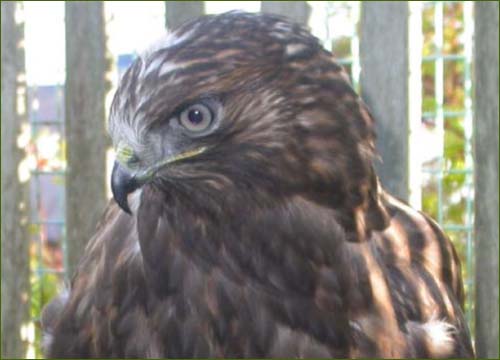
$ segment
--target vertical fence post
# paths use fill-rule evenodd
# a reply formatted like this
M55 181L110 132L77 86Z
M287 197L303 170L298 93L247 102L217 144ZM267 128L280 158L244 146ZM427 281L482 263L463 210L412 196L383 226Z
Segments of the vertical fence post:
M288 18L304 25L307 25L311 11L311 7L307 3L306 1L261 1L261 11L264 13L271 13L284 16Z
M107 140L105 128L105 98L106 86L105 75L107 66L106 61L103 2L81 2L69 2L65 3L66 51L65 107L67 168L66 177L66 226L68 254L68 272L71 276L90 237L94 232L98 220L106 204L106 152Z
M205 10L203 1L165 1L165 27L171 30L175 29L187 21L198 17L204 14Z
M476 349L478 358L499 358L499 314L498 310L499 296L499 269L498 265L499 243L498 181L499 177L498 169L499 139L499 104L498 100L499 88L499 6L498 2L476 2L475 7L475 52L474 56L475 92L474 138L475 152L474 162L475 170L475 205L476 299L475 309L476 319Z
M385 188L398 197L407 200L409 196L408 181L408 137L409 133L408 116L409 101L408 88L409 63L408 58L408 19L409 13L408 2L366 1L362 3L360 26L360 47L361 69L360 84L362 97L369 107L376 120L377 140L377 148L382 159L382 163L376 164L376 170Z
M20 2L1 2L1 150L2 154L1 171L1 249L2 253L1 270L2 274L1 287L1 358L25 358L27 345L21 334L22 327L29 319L29 295L30 291L29 276L29 241L27 220L28 212L28 189L27 182L20 179L18 175L18 169L25 152L18 147L17 141L23 123L27 121L27 111L26 89L24 65L24 48L22 44L24 37L24 23L16 22L16 13L21 5Z

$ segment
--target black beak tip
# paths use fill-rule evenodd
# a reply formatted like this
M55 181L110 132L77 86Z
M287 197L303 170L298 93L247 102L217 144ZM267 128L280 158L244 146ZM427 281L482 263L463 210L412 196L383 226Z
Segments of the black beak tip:
M120 199L115 196L114 195L115 200L121 209L127 213L127 214L132 215L130 208L128 204L127 195L123 196L125 197L120 198Z
M111 187L114 199L120 207L123 210L130 215L132 214L130 208L128 204L128 194L136 190L139 186L135 178L125 169L117 162L115 162L113 169L111 180Z

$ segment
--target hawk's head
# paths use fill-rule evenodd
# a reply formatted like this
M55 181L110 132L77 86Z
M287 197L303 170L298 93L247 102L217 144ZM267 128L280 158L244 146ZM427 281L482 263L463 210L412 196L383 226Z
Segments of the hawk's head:
M370 207L370 201L376 197L376 182L371 165L374 143L372 119L362 102L349 85L348 76L313 36L302 27L275 16L232 12L221 15L204 17L186 24L164 38L136 60L124 76L112 104L109 128L117 153L112 179L113 194L119 205L128 212L127 194L146 184L167 191L201 192L244 201L267 201L290 195L299 194L349 210L349 214Z

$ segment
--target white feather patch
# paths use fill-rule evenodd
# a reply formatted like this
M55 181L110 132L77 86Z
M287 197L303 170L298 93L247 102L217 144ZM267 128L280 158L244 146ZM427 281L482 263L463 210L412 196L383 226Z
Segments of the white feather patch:
M142 189L138 189L140 190L137 190L130 195L129 196L129 202L132 213L136 214L140 205L141 199Z
M457 330L454 326L442 320L432 319L420 326L425 331L426 335L427 345L430 352L431 356L435 358L446 357L450 355L453 350L454 340L452 335Z

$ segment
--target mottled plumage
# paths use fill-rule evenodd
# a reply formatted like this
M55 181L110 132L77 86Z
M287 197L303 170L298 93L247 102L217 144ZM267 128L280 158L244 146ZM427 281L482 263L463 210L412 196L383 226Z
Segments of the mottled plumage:
M163 39L136 60L121 80L110 114L110 133L118 153L111 183L116 201L111 201L83 256L68 293L49 306L44 322L49 357L471 357L474 353L462 312L463 292L459 261L452 245L434 221L383 191L371 166L375 155L373 120L365 105L351 87L345 72L306 30L278 17L235 12L193 20Z

